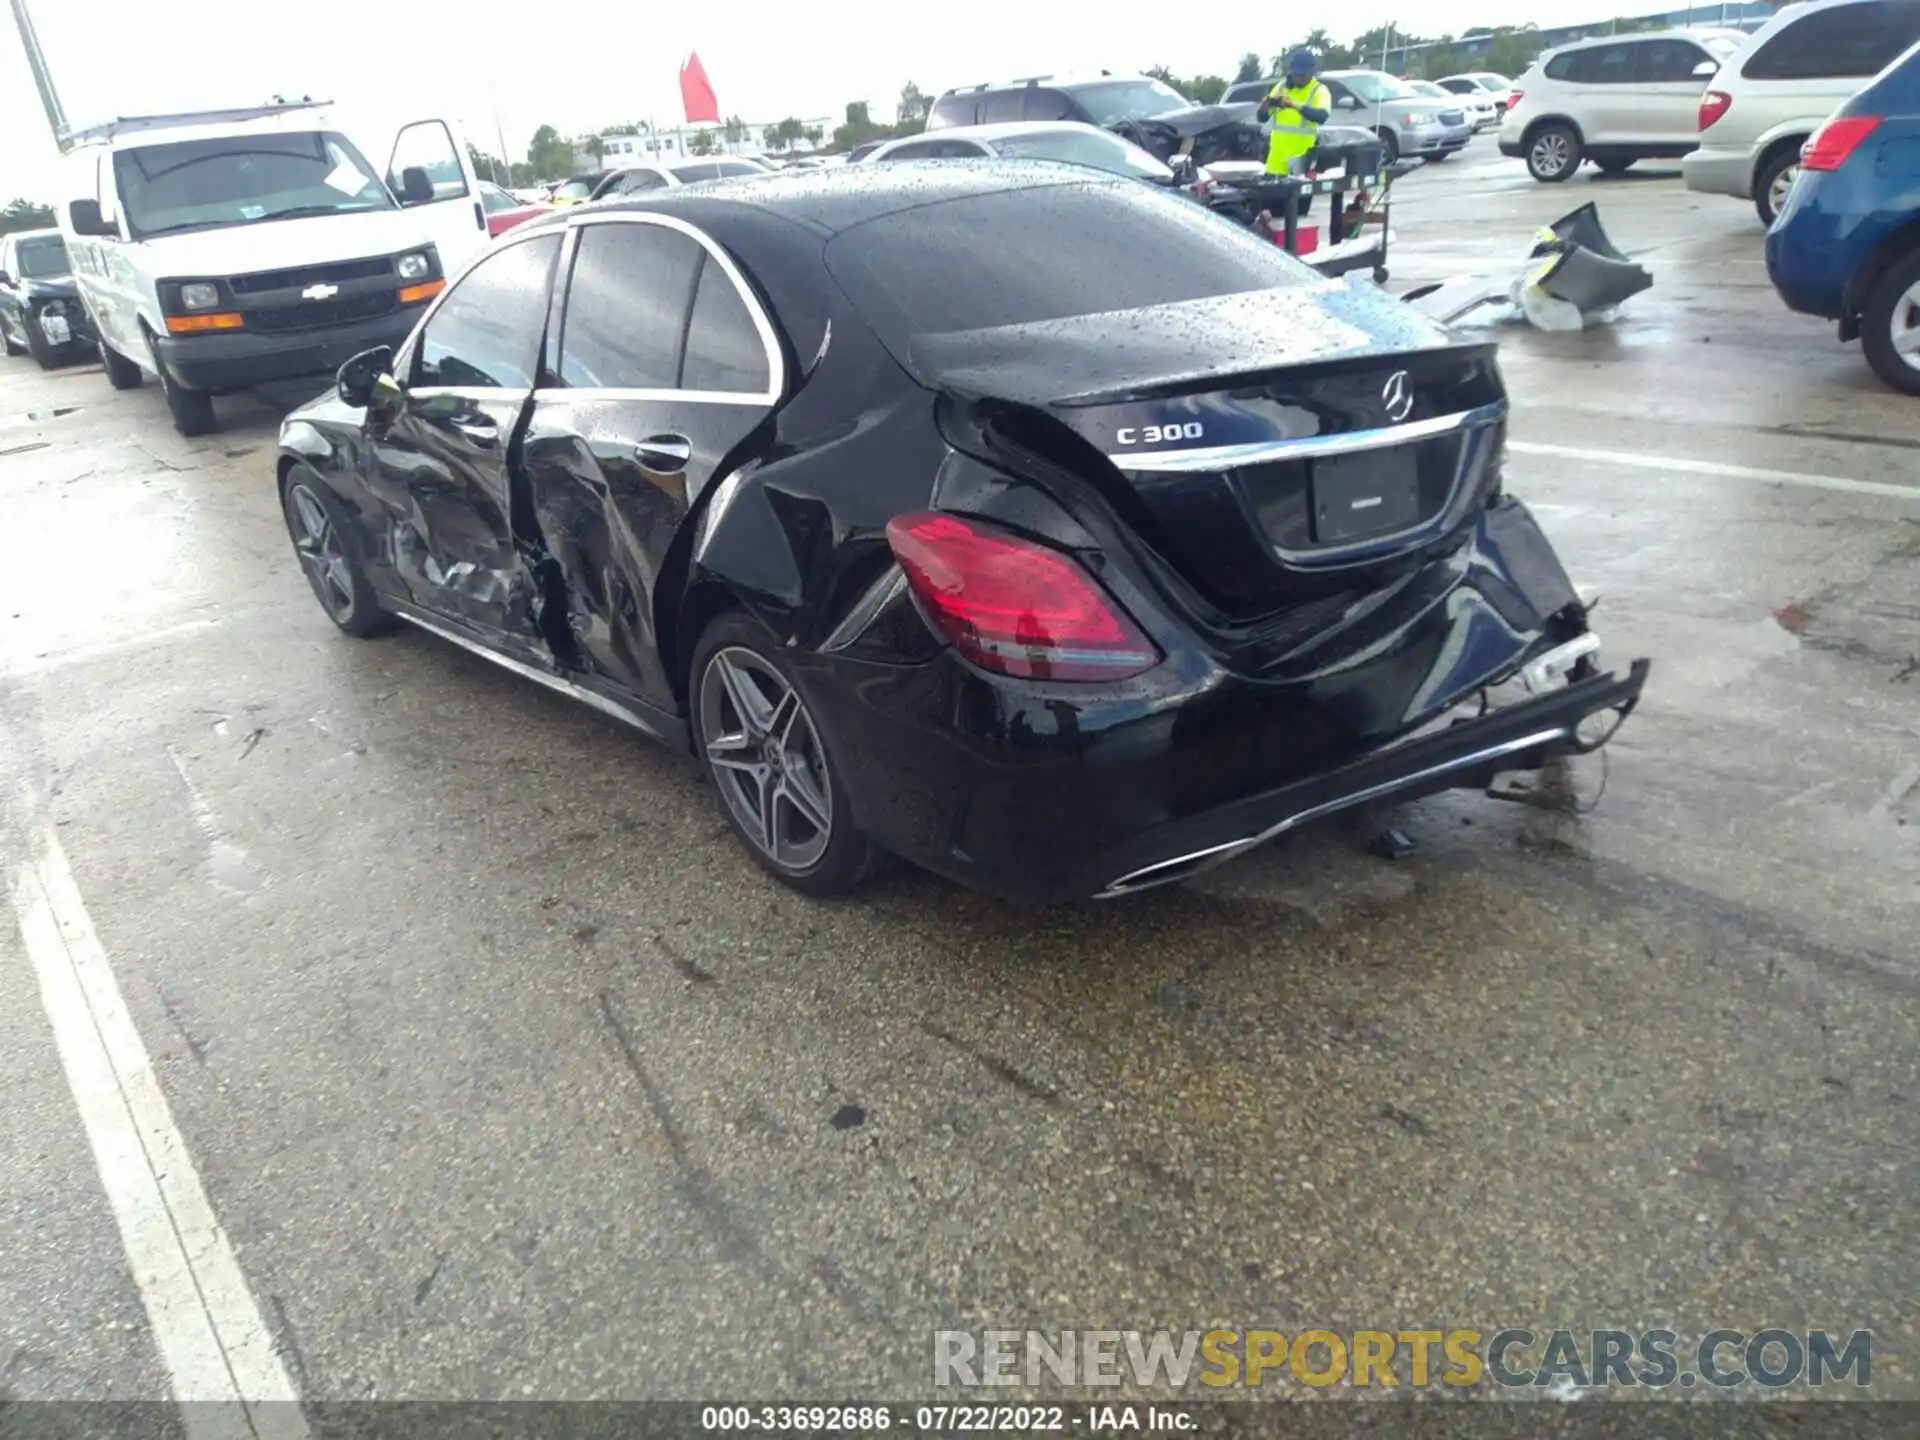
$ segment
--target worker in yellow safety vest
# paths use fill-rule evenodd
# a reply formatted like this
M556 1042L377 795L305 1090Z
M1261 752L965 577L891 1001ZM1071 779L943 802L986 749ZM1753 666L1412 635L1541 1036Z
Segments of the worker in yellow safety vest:
M1313 151L1319 126L1329 119L1333 101L1327 86L1316 78L1317 61L1311 50L1297 49L1290 55L1285 76L1259 105L1258 118L1263 122L1273 120L1266 169L1269 175L1285 175L1291 172L1296 162Z

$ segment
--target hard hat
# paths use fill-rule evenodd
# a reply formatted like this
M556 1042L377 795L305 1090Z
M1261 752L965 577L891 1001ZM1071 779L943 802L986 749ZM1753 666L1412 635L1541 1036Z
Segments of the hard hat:
M1287 74L1291 76L1313 74L1317 68L1317 58L1311 50L1304 48L1294 50L1290 55L1287 64Z

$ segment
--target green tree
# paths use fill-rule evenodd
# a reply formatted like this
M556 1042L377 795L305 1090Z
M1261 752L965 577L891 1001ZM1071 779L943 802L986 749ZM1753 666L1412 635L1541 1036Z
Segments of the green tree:
M737 146L745 141L750 132L746 123L738 115L726 117L723 128L725 139L729 146Z
M715 131L709 128L702 128L694 132L689 145L690 153L703 156L714 154L718 148Z
M599 133L587 137L581 142L579 148L583 149L591 158L595 168L599 167L604 159L606 151L605 139Z
M467 146L468 156L476 174L504 187L511 183L508 166L498 157L480 150L470 143Z
M551 180L564 178L570 173L572 165L572 150L552 126L543 124L536 129L529 146L528 164L536 180Z
M1188 96L1197 104L1216 104L1221 102L1229 86L1229 82L1225 77L1217 75L1204 75L1195 77L1189 81Z
M1234 78L1234 84L1259 80L1265 77L1266 72L1263 67L1260 56L1255 52L1249 51L1240 57Z
M903 134L916 133L923 128L933 102L914 82L909 81L901 91L897 108L898 131Z
M1193 98L1186 82L1173 74L1169 68L1163 65L1156 65L1146 69L1143 73L1152 78L1159 80L1189 100Z
M0 234L5 234L53 227L56 223L54 211L45 205L22 198L15 198L7 203L4 209L0 209Z

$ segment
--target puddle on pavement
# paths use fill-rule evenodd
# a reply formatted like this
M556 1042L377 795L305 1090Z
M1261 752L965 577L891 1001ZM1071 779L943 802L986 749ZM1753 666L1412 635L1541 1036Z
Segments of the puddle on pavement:
M43 423L75 413L84 408L78 405L45 407L28 411L16 416L0 417L0 430L19 428Z

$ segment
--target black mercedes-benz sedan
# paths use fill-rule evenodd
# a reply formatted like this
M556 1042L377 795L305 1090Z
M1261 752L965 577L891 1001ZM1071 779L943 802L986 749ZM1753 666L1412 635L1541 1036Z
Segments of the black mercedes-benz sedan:
M8 356L28 352L43 369L89 357L96 352L95 338L89 317L79 296L63 238L56 229L17 233L0 240L0 339Z
M1332 282L1187 200L1092 171L1030 163L949 162L834 168L580 208L515 229L446 289L399 352L371 351L343 367L337 389L284 422L277 478L297 556L334 624L365 637L404 619L694 752L746 848L779 879L815 895L849 889L887 853L1011 898L1114 896L1190 874L1315 817L1363 803L1471 786L1603 743L1638 699L1648 662L1604 672L1583 599L1501 471L1507 405L1492 345L1441 329L1370 286Z

